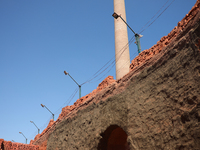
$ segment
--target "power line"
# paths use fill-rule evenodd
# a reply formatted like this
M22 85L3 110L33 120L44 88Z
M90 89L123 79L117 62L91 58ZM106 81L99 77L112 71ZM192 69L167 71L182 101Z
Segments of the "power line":
M98 80L94 81L95 82L103 78L114 66L115 64L114 65L115 60L114 57L116 56L113 56L106 64L95 73L92 77L81 84L82 85L83 85L87 83L91 83L91 81L98 77L100 75L104 72L111 66L111 67L103 76L98 79ZM159 10L143 27L140 29L143 29L141 32L139 33L141 33L147 28L155 22L167 9L175 0L172 1L159 15L153 22L150 22L152 23L145 28L144 30L143 28L155 17L168 2L169 0L159 9ZM129 42L119 51L119 53L121 52L120 56L122 55L123 53L128 47L135 39L134 40L134 35ZM72 95L70 97L63 105L66 105L67 102L67 106L69 104L74 97L78 90L77 88ZM126 62L123 66L119 67L121 68L128 63L129 63L131 62ZM120 58L120 57L116 60L116 63ZM136 54L135 52L131 57ZM57 113L60 109L55 112Z
M100 75L104 72L111 66L111 68L100 78L95 81L93 82L95 82L101 79L113 68L115 64L113 66L113 63L117 62L120 58L124 52L128 47L128 46L132 44L135 39L135 36L133 36L129 42L117 53L121 53L119 57L118 56L117 60L115 60L115 56L114 56L100 69L89 79L82 83L81 86L87 83L92 83L91 81L98 77ZM106 68L103 70L102 70L105 66ZM98 74L96 73L101 72ZM127 64L126 62L125 64ZM122 68L121 66L120 68Z
M69 104L72 100L78 91L78 88L75 89L75 90L65 103L53 114L58 114L61 109L62 111L62 107L65 106L69 105ZM52 117L51 117L46 121L47 122L43 124L40 128L40 130L42 131L41 134L45 128L46 128L49 123L49 121L50 121ZM35 134L30 137L33 137L35 135L35 136L38 134L34 133Z
M144 28L143 30L142 29L140 29L141 31L139 32L140 34L149 27L162 15L171 5L175 0L174 0L161 12L150 24L145 28L144 27L155 17L158 13L159 11L160 13L160 10L167 4L169 0L161 7L162 8L150 19L145 25L145 26L141 27Z
M100 75L108 69L115 61L115 56L113 56L104 66L95 73L92 77L81 84L82 85L86 84L87 83L91 83L91 81L98 77ZM130 41L118 52L121 53L117 60L116 59L116 63L120 58L124 51L128 48ZM114 67L112 66L110 70Z
M114 57L116 56L114 56L101 68L89 79L80 85L83 85L90 82L96 78L104 72L111 66L111 67L104 75L97 80L93 82L95 82L101 79L113 68L115 64L114 65L115 60ZM168 2L169 0L159 9L159 10L146 24L142 27L140 33L141 33L147 28L155 22L169 7L175 0L174 0L160 13L156 19L151 22L148 26L147 25L161 10ZM119 51L119 53L121 52L120 56L122 55L123 53L128 47L135 39L132 39L135 37L133 36L129 42ZM68 105L74 97L78 90L78 87L72 94L69 98L63 105L64 107L64 105ZM121 68L126 64L131 62L126 62L123 66L119 67ZM62 107L60 108L55 112L57 113L61 108L62 110ZM120 58L120 57L116 60L116 63ZM131 56L131 57L136 54L136 52ZM143 27L147 26L146 28Z
M139 34L140 33L142 29L146 26L147 26L148 23L160 12L163 7L167 4L169 0L167 0L167 1L157 12L145 25L139 30Z
M78 91L78 89L77 87L74 91L65 103L54 113L57 114L62 110L63 106L65 106L69 105L69 104L75 96Z
M115 60L112 62L113 63L108 66L112 65L112 66L103 76L96 80L94 82L98 81L104 77L108 72L110 72L113 67L114 67L115 63L114 64ZM117 71L121 72L120 71L120 69L124 67L126 65L127 65L128 62L130 65L130 61L129 60L125 62ZM135 40L135 36L134 36L130 39L132 40L129 40L128 44L131 45ZM133 56L135 56L137 53L137 51L133 53L134 54L130 56L132 57L131 58L133 58ZM126 47L123 51L120 56L124 53L123 52L128 48ZM109 68L107 67L107 68L103 70L105 71ZM120 57L119 57L117 61L116 62L118 61Z
M87 83L92 83L90 82L99 76L103 73L111 66L111 67L103 76L98 79L98 80L94 81L95 82L101 79L109 72L110 72L112 68L113 68L115 64L115 60L114 57L116 56L114 56L101 68L90 78L86 81L81 84L82 85L83 85ZM150 22L163 8L169 1L169 0L159 9L159 10L145 25L141 28L139 33L142 33L143 32L149 27L164 13L171 5L175 0L174 0L159 14L156 19L154 19L150 24ZM128 47L131 43L132 44L135 39L133 38L135 37L134 35L131 39L119 52L121 52L120 56L116 61L117 62L120 58L123 53ZM78 88L77 88L63 105L64 106L69 105L69 104L72 100L78 91ZM44 130L48 124L50 119L52 118L47 119L49 120L39 129L43 129ZM55 113L56 115L62 108L62 107L58 109ZM121 68L128 63L130 63L128 60L124 65L119 68ZM138 52L135 52L131 57L135 55Z

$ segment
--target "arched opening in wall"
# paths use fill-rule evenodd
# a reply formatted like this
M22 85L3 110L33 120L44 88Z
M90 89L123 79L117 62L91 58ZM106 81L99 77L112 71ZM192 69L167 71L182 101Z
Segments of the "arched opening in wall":
M130 150L127 140L127 135L125 131L123 129L116 125L113 125L109 126L106 130L106 131L101 134L102 138L99 143L98 146L98 150Z
M4 150L4 145L2 141L1 146L1 150Z

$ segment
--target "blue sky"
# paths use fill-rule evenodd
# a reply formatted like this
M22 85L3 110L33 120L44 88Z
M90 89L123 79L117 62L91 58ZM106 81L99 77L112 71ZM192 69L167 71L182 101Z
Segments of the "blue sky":
M78 87L69 76L65 76L63 72L65 69L80 85L89 79L110 60L115 57L114 36L113 0L83 0L85 1L77 0L0 0L0 82L0 112L1 116L0 129L0 137L8 141L14 140L15 142L25 143L25 138L18 132L22 132L28 139L28 143L37 133L37 128L29 121L34 121L37 126L42 130L48 125L51 115L46 109L40 106L41 103L45 105L54 113L56 120L62 108L67 105L71 105L79 98L78 91L72 100L71 96ZM161 37L166 36L189 11L197 0L175 0L169 8L149 27L142 33L141 44L142 50L148 49L159 41ZM167 3L160 13L174 0L125 0L127 22L136 33L148 22L167 1ZM115 67L109 68L89 83L82 85L82 96L86 95L96 88L101 81L109 75L115 76ZM137 56L137 46L133 43L129 46L131 59ZM129 40L133 37L133 33L128 29Z

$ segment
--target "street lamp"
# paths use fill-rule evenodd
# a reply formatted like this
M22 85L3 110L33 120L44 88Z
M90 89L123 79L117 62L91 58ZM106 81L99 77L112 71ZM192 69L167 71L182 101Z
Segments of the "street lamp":
M45 105L41 104L42 107L44 108L44 107L52 114L53 118L54 121L54 115Z
M40 131L40 130L33 121L29 121L34 124L38 130L38 135Z
M113 16L116 20L119 16L122 20L129 28L134 34L136 39L136 44L138 48L138 53L142 52L141 51L140 38L143 36L141 35L140 35L134 32L133 30L121 16L122 15L118 15L118 14L114 12L112 16Z
M21 134L25 137L26 141L26 145L27 143L27 139L22 132L18 132Z
M79 100L81 97L81 85L80 85L72 78L70 74L65 71L64 72L65 75L69 75L74 82L79 86Z

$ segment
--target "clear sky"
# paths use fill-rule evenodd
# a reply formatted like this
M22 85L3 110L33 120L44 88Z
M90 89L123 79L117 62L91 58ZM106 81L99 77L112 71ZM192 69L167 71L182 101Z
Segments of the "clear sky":
M16 142L25 143L25 138L18 132L22 132L28 139L28 143L37 133L37 128L29 121L33 121L42 130L47 126L51 116L47 109L41 107L41 103L47 106L55 115L56 120L61 111L61 108L67 105L71 105L79 98L78 91L72 100L70 97L78 87L69 76L64 75L63 71L66 70L80 85L89 79L110 60L114 60L115 53L114 40L114 19L112 16L114 10L113 5L113 0L21 0L0 0L0 112L1 116L0 127L0 137L8 141L14 140ZM126 9L127 22L135 32L139 32L141 28L162 8L156 17L173 1L171 5L155 22L142 33L141 44L142 50L148 49L159 41L161 37L166 36L189 11L197 0L127 0L125 1ZM92 82L82 85L82 96L86 95L96 88L101 81L109 75L115 77L115 66L109 68L97 76ZM137 47L134 42L129 46L131 59L137 56ZM133 33L128 29L129 40L133 37ZM163 8L161 7L168 1L168 2Z

